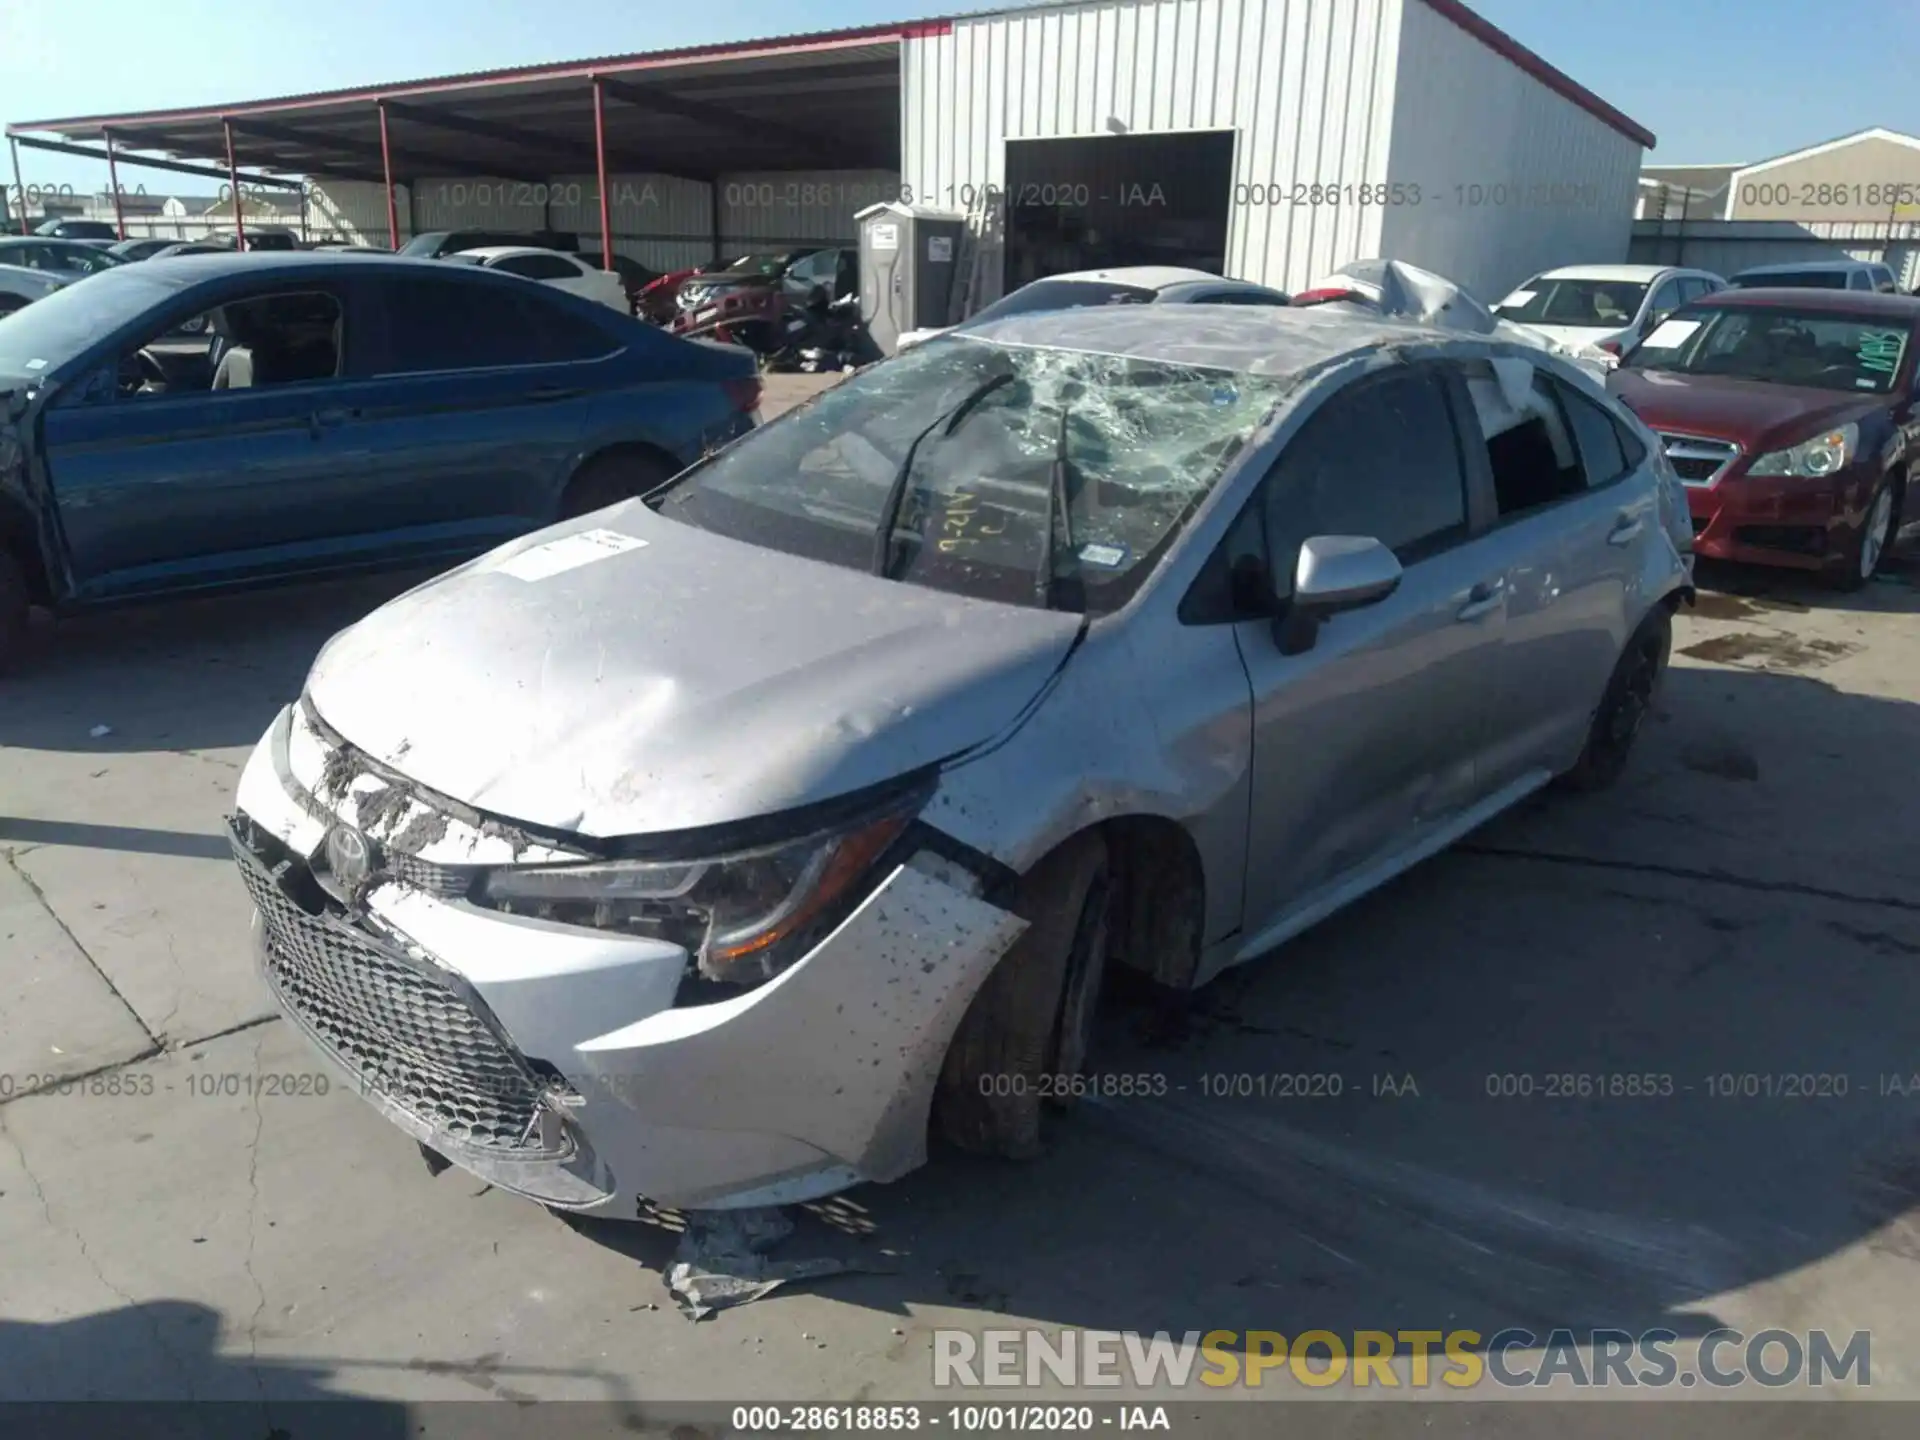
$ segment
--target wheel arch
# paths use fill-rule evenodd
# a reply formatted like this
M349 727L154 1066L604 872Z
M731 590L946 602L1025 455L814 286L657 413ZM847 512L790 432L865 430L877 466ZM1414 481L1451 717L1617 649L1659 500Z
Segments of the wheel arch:
M1138 810L1106 817L1059 834L1018 873L1026 876L1088 834L1098 834L1104 842L1111 871L1113 905L1110 959L1119 967L1170 991L1183 991L1193 986L1204 946L1207 880L1201 848L1186 826L1166 815Z
M660 464L671 474L677 474L686 467L685 463L663 444L648 439L623 439L602 443L584 452L568 473L562 487L562 493L573 486L581 476L597 465L621 458L646 459Z

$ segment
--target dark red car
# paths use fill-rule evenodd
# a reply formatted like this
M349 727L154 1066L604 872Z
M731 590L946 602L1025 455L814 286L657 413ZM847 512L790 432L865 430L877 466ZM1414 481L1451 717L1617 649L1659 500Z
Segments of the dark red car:
M1698 555L1724 560L1822 571L1847 589L1867 582L1896 543L1920 533L1920 517L1909 502L1920 476L1920 376L1920 297L1791 288L1721 291L1675 311L1622 360L1608 387L1662 437L1667 457L1687 487Z

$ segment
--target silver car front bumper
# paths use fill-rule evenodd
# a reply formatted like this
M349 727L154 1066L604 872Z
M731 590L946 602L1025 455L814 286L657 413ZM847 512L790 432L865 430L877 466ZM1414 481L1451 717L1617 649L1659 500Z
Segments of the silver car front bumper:
M805 1201L865 1180L891 1180L923 1163L927 1112L948 1041L979 984L1025 923L970 893L948 862L925 855L895 867L843 923L791 967L761 987L713 1004L676 1004L689 956L668 943L505 915L435 889L449 855L490 864L487 837L455 821L412 825L406 806L384 807L389 820L375 838L401 854L346 906L319 891L313 863L341 816L315 795L347 792L342 773L289 708L260 741L243 774L231 838L255 907L254 941L264 977L279 1006L357 1091L409 1135L494 1185L564 1209L632 1218L639 1204L714 1208ZM408 833L436 837L406 854Z

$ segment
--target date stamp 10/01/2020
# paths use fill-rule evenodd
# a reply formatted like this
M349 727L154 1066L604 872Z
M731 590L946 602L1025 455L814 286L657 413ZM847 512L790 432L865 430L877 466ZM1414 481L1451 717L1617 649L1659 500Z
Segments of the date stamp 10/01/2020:
M736 212L811 209L855 212L877 204L915 205L966 212L1100 209L1162 210L1189 203L1185 187L1161 176L1097 182L1072 179L1028 180L1013 184L961 182L922 188L905 183L819 179L760 179L722 182L717 197L724 209ZM1228 197L1234 207L1249 209L1405 208L1601 210L1606 204L1599 188L1589 183L1507 180L1442 184L1315 181L1233 182ZM595 185L566 180L543 184L478 180L434 182L431 198L452 210L598 209L599 194ZM674 195L651 181L611 181L608 199L629 212L667 207Z

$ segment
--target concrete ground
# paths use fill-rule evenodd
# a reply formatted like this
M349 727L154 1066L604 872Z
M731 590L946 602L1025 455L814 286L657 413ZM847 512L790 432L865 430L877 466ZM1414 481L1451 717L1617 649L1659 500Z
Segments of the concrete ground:
M1874 1394L1920 1396L1913 1290L1920 1277L1920 768L1920 589L1900 578L1842 598L1790 579L1727 571L1679 630L1664 708L1621 786L1594 799L1542 798L1266 959L1209 987L1184 1035L1158 1033L1121 1002L1105 1020L1104 1064L1165 1093L1083 1105L1055 1125L1048 1155L1018 1168L941 1155L916 1175L814 1208L783 1253L854 1255L890 1272L820 1281L694 1326L676 1312L662 1281L673 1223L575 1226L454 1171L430 1177L412 1144L350 1093L263 1093L261 1079L326 1073L270 1006L248 958L248 909L221 835L242 760L323 640L415 576L134 610L41 629L32 666L0 689L0 1399L583 1398L880 1399L931 1395L930 1330L1008 1324L1181 1331L1621 1327L1871 1330ZM1547 1098L1548 1076L1665 1075L1665 1097ZM1280 1096L1294 1075L1318 1076L1319 1099ZM813 382L774 379L769 409ZM1839 1434L1821 1418L1767 1433ZM95 1079L30 1095L46 1076Z

